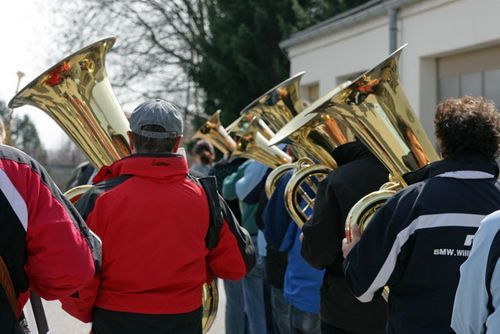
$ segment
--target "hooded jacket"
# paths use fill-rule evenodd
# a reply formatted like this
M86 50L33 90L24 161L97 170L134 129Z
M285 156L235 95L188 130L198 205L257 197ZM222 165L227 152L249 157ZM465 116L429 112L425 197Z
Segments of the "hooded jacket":
M345 236L345 222L348 212L355 203L370 192L378 190L381 185L388 180L388 172L375 156L360 142L356 141L342 145L335 149L332 154L338 165L319 186L315 201L312 219L303 226L303 232L302 255L307 262L317 269L326 269L321 290L321 298L320 312L321 320L331 325L353 333L383 333L386 320L386 304L379 295L371 303L363 304L356 299L347 287L342 269L343 258L342 251L342 240Z
M389 199L383 207L379 209L366 228L360 241L353 247L344 264L346 279L349 286L360 301L367 302L379 294L381 288L385 285L390 287L387 333L415 334L420 333L434 334L453 333L450 327L454 298L459 279L459 268L469 255L473 239L481 221L485 216L500 208L500 184L497 179L498 175L498 167L494 161L486 161L473 157L465 157L458 159L447 159L432 163L414 172L405 175L408 186Z
M202 287L213 275L226 279L240 279L247 273L247 267L235 234L234 228L225 221L220 232L218 245L209 251L205 242L210 220L208 200L203 188L189 177L187 164L184 156L168 154L164 155L133 155L101 169L93 181L97 184L78 201L76 206L91 228L103 241L103 263L101 273L84 289L75 296L62 301L63 309L84 322L92 321L92 311L94 307L111 311L156 315L188 313L200 308L202 301Z

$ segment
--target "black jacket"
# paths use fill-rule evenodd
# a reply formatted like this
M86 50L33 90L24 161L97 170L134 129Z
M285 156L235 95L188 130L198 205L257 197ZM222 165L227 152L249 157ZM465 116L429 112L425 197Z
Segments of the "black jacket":
M390 286L389 307L387 333L420 334L444 334L453 333L450 326L454 298L460 274L459 269L468 256L471 248L473 236L484 216L500 208L500 184L497 179L499 170L494 161L483 161L473 158L438 161L404 177L411 185L394 195L374 216L365 230L359 243L352 249L345 262L346 281L360 301L368 301L379 294L379 289L385 285Z
M209 176L215 176L217 184L217 191L222 195L222 186L225 178L238 170L239 166L246 161L246 159L240 158L228 159L224 157L215 164L209 172ZM236 218L238 222L241 222L241 213L239 204L239 200L229 200L225 199L226 202Z
M342 251L346 216L351 208L357 201L370 192L378 190L381 185L388 180L388 172L375 156L360 142L352 142L338 147L332 153L339 167L331 172L326 179L320 183L316 198L312 220L306 223L303 228L304 239L302 246L302 255L311 265L319 269L326 269L321 292L321 320L337 327L356 333L383 333L386 320L386 304L380 296L374 298L373 302L366 304L359 302L347 288L342 269L343 258Z

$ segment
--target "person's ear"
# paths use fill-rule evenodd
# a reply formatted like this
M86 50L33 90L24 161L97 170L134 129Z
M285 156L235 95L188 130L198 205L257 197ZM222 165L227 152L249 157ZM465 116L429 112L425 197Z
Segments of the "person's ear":
M172 152L176 153L180 145L181 139L182 141L182 136L178 136L176 139L176 141L173 147Z
M132 132L131 131L127 131L127 133L129 141L129 145L131 152L131 153L135 153L135 147L134 136Z
M440 139L437 136L436 139L436 144L435 146L436 150L441 158L444 159L446 158L446 156L443 151L442 147L442 143Z

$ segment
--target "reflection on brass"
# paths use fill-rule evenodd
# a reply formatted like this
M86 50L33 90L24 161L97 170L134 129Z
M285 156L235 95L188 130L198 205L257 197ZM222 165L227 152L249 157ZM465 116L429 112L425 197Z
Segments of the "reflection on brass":
M127 133L129 128L127 120L113 93L104 65L106 55L115 42L115 38L106 38L90 45L76 52L44 72L25 87L8 103L11 108L15 108L25 105L30 105L40 108L56 121L67 134L85 153L94 166L98 168L111 163L130 154Z
M304 110L304 102L301 98L300 93L300 81L305 72L300 72L275 86L250 103L240 112L241 116L239 120L231 125L231 133L237 133L242 131L242 127L249 124L255 118L259 119L262 135L269 140L278 131ZM306 156L307 152L300 147L293 145L290 148L294 155L298 157Z
M333 150L341 145L354 140L353 134L348 127L333 116L330 103L331 97L343 90L351 82L346 82L334 88L334 89L308 107L287 124L271 139L270 144L285 143L291 144L304 150L307 154L300 157L310 157L311 159L302 160L296 172L291 178L285 191L286 206L290 215L298 226L302 228L303 224L312 217L312 212L318 183L325 178L329 172L337 166L332 154Z
M318 189L319 183L325 179L332 168L321 164L314 164L313 161L308 158L303 158L298 160L297 165L297 170L287 184L285 191L285 205L291 217L301 230L303 225L303 224L311 218L316 194Z
M238 119L228 126L227 130L234 136L236 143L236 148L232 156L240 156L256 160L272 168L291 163L292 158L277 147L269 144L268 140L272 138L276 132L284 126L296 115L303 111L303 102L300 96L300 80L304 73L303 71L280 83L253 101L242 110ZM299 148L291 147L296 156L302 156L307 154Z
M287 143L300 147L308 153L308 155L318 162L332 168L336 168L336 163L331 154L335 148L341 145L353 140L353 135L347 126L339 121L333 114L335 111L331 109L331 98L343 90L351 82L346 82L336 87L326 95L316 101L295 117L291 121L278 131L270 141L271 146L280 143Z
M269 199L274 192L278 181L284 174L293 169L294 173L288 182L284 191L285 197L285 206L291 217L301 229L305 221L310 218L318 185L328 174L331 168L323 165L315 164L310 158L304 157L296 161L297 162L282 165L272 170L266 179L265 186L266 195Z
M340 95L335 98L334 107L343 117L356 134L390 171L390 181L383 185L380 189L365 196L353 206L347 216L346 223L346 236L348 240L352 240L352 227L357 224L361 233L366 228L376 211L391 197L399 190L407 185L402 176L408 172L413 171L439 158L430 141L414 114L400 83L398 71L399 56L406 45L396 51L375 67L358 78ZM386 286L383 295L387 301L388 295L388 290Z
M216 281L212 280L210 283L206 283L203 285L202 304L203 308L202 319L202 330L204 334L208 332L213 324L215 320L217 314L219 299L218 289Z
M333 115L339 115L355 133L385 165L389 170L391 174L400 184L405 185L402 175L408 172L424 166L430 162L438 160L438 156L423 128L413 112L400 83L398 71L398 61L404 45L375 67L358 78L340 94L332 99L332 108L337 112Z
M292 162L292 158L276 146L270 146L268 140L265 136L266 130L263 129L263 123L260 118L254 116L251 121L246 122L245 127L237 126L239 132L234 133L236 140L236 147L232 154L235 157L243 157L255 160L269 167L274 168L278 166Z
M289 163L277 167L272 170L269 174L266 179L265 186L265 190L267 198L270 199L275 190L277 183L281 177L289 171L295 168L295 163Z
M192 138L194 139L199 138L205 139L214 145L218 149L226 156L236 148L236 143L230 136L226 130L222 125L220 121L220 114L221 110L218 110L200 127Z
M128 122L112 90L105 68L105 56L115 42L115 37L109 37L94 43L78 51L64 59L40 75L20 91L9 103L9 108L16 108L25 105L31 105L37 107L45 112L60 125L66 133L82 150L87 156L90 162L97 168L108 165L130 154L127 132L129 128ZM204 285L203 294L203 313L202 326L204 334L208 331L215 318L218 302L217 285L213 281ZM73 203L91 186L83 186L71 189L66 194Z
M402 175L408 172L413 171L439 158L423 128L414 114L401 85L398 72L398 61L404 45L372 69L363 74L341 93L334 97L332 107L354 132L380 160L389 170L393 182L385 186L380 190L363 198L351 209L346 222L346 236L351 239L352 224L358 224L363 231L378 206L382 206L386 199L390 197L399 189L406 185Z
M269 125L270 129L275 133L288 123L289 121L303 110L303 105L302 100L300 97L300 80L305 72L301 72L282 82L265 93L256 99L248 105L241 111L241 115L250 114L259 116L265 123Z

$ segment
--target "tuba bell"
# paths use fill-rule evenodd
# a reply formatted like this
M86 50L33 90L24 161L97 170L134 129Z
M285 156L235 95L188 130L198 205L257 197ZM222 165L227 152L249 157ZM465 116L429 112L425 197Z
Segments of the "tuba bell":
M236 143L231 137L226 130L222 125L220 120L220 116L221 110L217 110L197 131L193 136L192 139L201 138L206 140L210 142L226 156L230 154L236 147Z
M241 117L230 125L231 132L237 134L245 131L244 129L252 124L257 130L266 140L270 140L274 135L278 131L304 110L304 102L300 96L300 81L305 72L300 72L280 83L266 92L246 106L241 112ZM273 193L278 180L288 171L295 168L296 164L292 164L292 158L287 155L286 161L281 157L279 163L275 163L271 166L268 162L267 165L274 168L268 176L266 180L265 190L268 197ZM308 157L307 151L300 147L294 145L289 148L295 157ZM260 139L260 143L271 148L260 147L265 151L273 151L272 155L278 155L283 156L283 153L279 153L278 148Z
M376 210L380 206L399 189L406 186L403 174L417 169L439 159L438 155L412 109L401 86L398 70L398 62L404 45L390 55L383 61L370 70L364 73L346 88L331 98L333 115L346 124L355 134L390 171L390 182L383 185L379 191L366 196L353 207L348 215L346 223L346 237L350 239L353 224L357 224L361 232Z
M300 95L300 81L305 72L300 72L275 86L246 106L240 113L242 115L250 114L259 116L269 127L275 133L288 123L294 117L304 110L303 105Z
M70 55L44 72L25 87L9 102L9 108L16 108L25 105L31 105L40 109L49 115L83 151L91 163L97 168L108 165L130 154L127 132L129 128L128 122L112 90L105 68L105 57L115 42L115 37L110 37L98 41ZM208 331L215 318L218 301L217 285L213 282L205 284L203 291L203 313L202 326L204 334ZM90 186L82 186L72 189L66 193L71 201L75 202Z
M241 156L256 160L272 168L280 167L281 170L286 170L291 168L292 158L277 147L273 145L269 145L268 140L272 138L276 132L284 126L296 115L303 111L303 105L300 95L300 81L305 72L300 72L275 86L257 98L246 106L240 113L241 116L228 127L229 132L234 135L236 139L237 147L232 156Z

